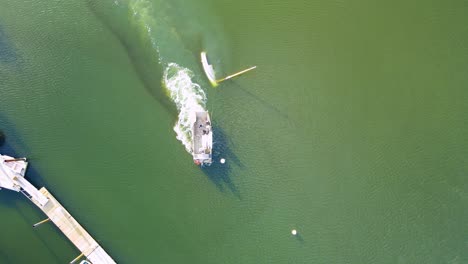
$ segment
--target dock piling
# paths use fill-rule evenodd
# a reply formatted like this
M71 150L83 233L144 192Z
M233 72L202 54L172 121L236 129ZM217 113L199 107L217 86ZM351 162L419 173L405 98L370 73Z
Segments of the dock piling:
M7 159L3 161L5 162L9 162L22 161L26 161L26 158L17 158L13 159Z
M45 219L33 225L33 228L35 228L40 225L49 221L50 221L50 218L46 218L48 219Z
M73 264L74 263L84 256L84 253L81 253L81 254L71 261L70 264Z

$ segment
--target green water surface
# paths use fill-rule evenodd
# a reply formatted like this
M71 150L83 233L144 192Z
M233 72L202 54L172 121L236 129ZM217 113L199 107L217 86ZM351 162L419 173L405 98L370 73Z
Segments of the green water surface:
M468 2L460 0L438 1L354 1L140 0L92 1L0 0L0 128L6 135L6 142L0 150L4 154L29 157L31 166L26 177L37 186L46 186L118 263L426 263L468 263ZM80 253L51 223L32 230L31 225L45 216L20 194L2 190L0 194L0 263L67 263ZM207 107L215 124L215 158L225 157L228 162L200 170L175 136L176 109L165 93L160 79L168 62L175 62L193 71L193 81L201 85L208 97ZM214 89L208 85L198 60L200 50L206 50L220 76L256 64L257 70ZM298 230L299 236L289 234L293 228Z

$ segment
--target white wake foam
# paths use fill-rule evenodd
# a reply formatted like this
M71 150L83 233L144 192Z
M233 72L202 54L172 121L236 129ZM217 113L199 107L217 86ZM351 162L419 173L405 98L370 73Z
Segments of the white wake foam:
M191 127L195 120L195 115L193 114L197 111L206 111L205 108L207 99L205 93L200 86L192 81L193 74L189 69L182 67L175 63L169 63L164 72L163 79L164 85L168 92L171 99L176 105L179 112L178 120L173 129L177 135L177 139L182 142L188 152L191 153L192 151L191 147L192 143L191 131Z
M177 121L173 129L176 133L177 139L182 142L188 153L192 153L192 138L191 133L192 125L195 120L195 111L206 111L205 107L207 99L205 93L200 86L192 81L193 73L192 71L173 62L172 56L175 48L183 46L176 34L173 33L174 27L166 14L171 14L172 6L171 1L145 0L128 0L128 4L132 23L139 30L144 41L150 41L152 46L155 50L160 64L165 67L163 78L163 84L170 98L175 104L179 112ZM114 5L121 6L121 0L115 0ZM154 8L155 3L159 8Z

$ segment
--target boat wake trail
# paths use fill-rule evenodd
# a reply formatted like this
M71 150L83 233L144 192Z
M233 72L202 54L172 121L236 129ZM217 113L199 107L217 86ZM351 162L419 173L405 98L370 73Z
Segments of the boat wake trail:
M179 112L178 116L178 120L173 129L176 132L177 138L186 148L187 152L192 153L192 142L191 127L195 121L195 112L205 111L207 98L205 93L200 86L192 81L193 73L189 69L182 67L175 63L169 63L164 72L163 81L164 86L168 92L171 99L176 105Z
M190 154L192 154L192 125L196 119L195 112L206 112L207 97L201 86L193 81L194 74L191 69L195 68L198 62L194 60L193 52L200 49L192 47L200 35L210 43L219 43L215 37L222 35L219 30L211 29L218 24L213 22L213 16L208 13L199 14L205 9L193 4L189 5L183 0L87 0L89 8L114 32L128 52L137 71L151 95L172 110L172 102L177 108L178 117L173 129L176 133L176 137ZM185 14L186 19L181 19L181 14ZM162 87L160 86L162 77Z
M192 154L192 126L195 120L195 111L206 111L205 107L207 99L204 91L197 83L192 82L193 72L189 69L179 65L189 64L187 62L180 64L181 59L175 55L180 54L185 50L184 42L179 38L181 35L174 36L174 21L168 18L174 8L170 1L160 1L134 0L129 2L132 17L136 24L140 26L142 35L149 41L159 56L158 63L164 67L162 83L171 101L176 105L178 112L178 118L176 123L173 128L176 134L176 138L182 143L187 151ZM179 64L175 63L176 60Z

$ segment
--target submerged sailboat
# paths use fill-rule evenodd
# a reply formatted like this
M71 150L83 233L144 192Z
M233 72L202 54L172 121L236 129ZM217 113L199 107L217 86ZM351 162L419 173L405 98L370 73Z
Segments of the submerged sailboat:
M216 79L215 72L212 65L208 63L207 53L204 51L202 51L200 57L201 55L201 60L202 66L207 77L210 83L213 87L216 87L222 82L238 76L243 74L256 68L256 66L251 67L235 73L220 79Z
M211 165L212 161L212 153L213 135L210 117L208 111L202 111L200 112L195 112L195 120L192 126L192 152L194 163L198 165Z

